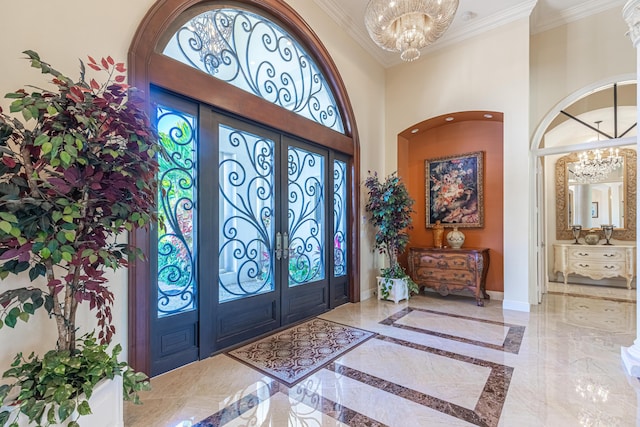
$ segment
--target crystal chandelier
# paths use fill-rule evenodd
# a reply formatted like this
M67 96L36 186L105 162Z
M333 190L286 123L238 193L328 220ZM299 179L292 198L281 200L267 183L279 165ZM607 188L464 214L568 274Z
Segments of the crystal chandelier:
M599 149L593 150L590 153L584 152L579 155L579 161L575 164L573 172L576 181L580 183L592 183L604 181L614 170L619 169L622 165L622 158L619 154L619 150L610 148L607 157L603 156L604 151Z
M223 50L227 48L229 38L232 32L232 27L230 18L224 14L224 11L211 11L200 14L189 21L188 27L193 33L195 38L191 43L194 48L199 51L200 59L207 65L211 65L211 69L215 70L221 63L221 57Z
M365 24L370 36L377 45L386 50L401 52L401 59L405 61L413 61L419 58L421 49L434 42L444 34L453 19L458 6L458 0L370 0L367 6L365 14Z
M622 167L623 160L619 153L619 149L609 148L607 156L604 156L605 151L600 149L593 150L579 154L578 161L573 168L573 176L578 183L593 183L605 181L613 171ZM601 121L597 121L598 129ZM599 132L598 139L599 141Z

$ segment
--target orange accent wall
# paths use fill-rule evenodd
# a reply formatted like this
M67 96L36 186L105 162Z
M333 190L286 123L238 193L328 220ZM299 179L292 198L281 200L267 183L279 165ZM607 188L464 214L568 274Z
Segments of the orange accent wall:
M426 228L426 213L425 160L479 151L484 151L484 228L460 228L466 237L463 247L486 247L490 249L490 264L486 285L487 290L504 291L503 210L503 131L502 114L492 112L494 120L478 119L464 120L464 113L457 113L454 122L446 123L443 116L428 120L401 133L398 137L398 175L402 178L415 201L414 208L413 229L409 231L410 238L409 247L433 246L432 228ZM407 267L406 252L400 261ZM445 234L450 231L452 227L446 225ZM409 131L415 128L420 130L414 134Z

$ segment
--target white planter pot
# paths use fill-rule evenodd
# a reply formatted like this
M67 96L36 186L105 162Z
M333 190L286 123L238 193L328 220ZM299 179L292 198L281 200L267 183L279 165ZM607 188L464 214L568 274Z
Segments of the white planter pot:
M405 279L390 279L382 277L377 277L378 283L378 299L384 299L392 301L396 303L404 299L408 299L408 288L407 283ZM385 287L389 290L389 295L387 298L383 298L383 288Z
M79 417L78 421L81 427L124 427L123 406L123 389L121 376L117 376L112 380L104 380L98 383L95 387L89 402L93 414ZM29 424L26 415L20 414L18 418L18 427L25 427L32 426L35 424ZM64 423L51 425L51 427L61 426L67 426L70 419L74 420L75 414ZM3 406L0 410L0 412L8 408Z

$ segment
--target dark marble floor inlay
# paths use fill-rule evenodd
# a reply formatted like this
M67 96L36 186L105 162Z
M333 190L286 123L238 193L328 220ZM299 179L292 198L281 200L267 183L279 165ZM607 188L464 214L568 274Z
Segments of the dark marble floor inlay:
M290 387L310 375L349 350L372 337L375 333L318 318L315 318L231 351L226 354L255 368Z
M454 417L476 425L492 427L498 424L511 380L513 368L495 363L399 339L387 336L377 335L376 339L449 358L455 360L480 366L490 368L490 372L479 399L473 410L452 403L366 373L334 362L328 365L328 369L355 380Z
M267 401L279 392L309 407L350 426L387 427L387 426L365 415L324 397L311 389L313 385L311 381L303 382L294 388L290 388L275 380L270 380L255 392L249 394L194 425L193 427L220 427L234 420L242 419L244 426L263 425L262 422L252 410L262 403ZM289 421L301 426L309 424L305 421L305 414L301 414L291 411L289 415ZM317 421L316 417L312 415L313 422Z
M379 322L380 324L387 325L411 331L435 336L479 346L498 350L515 354L518 354L520 349L525 330L524 326L515 325L502 322L459 315L420 308L407 307ZM498 345L481 341L430 330L425 328L421 328L402 324L397 322L404 317L413 311L417 311L444 316L500 326L509 328L506 336L502 345Z
M246 414L261 403L267 399L259 397L267 395L269 398L279 392L283 386L278 382L272 380L266 383L255 392L249 394L234 402L203 420L194 425L193 427L219 427ZM249 424L249 419L247 425L255 425L255 414L252 418L254 419L254 424Z

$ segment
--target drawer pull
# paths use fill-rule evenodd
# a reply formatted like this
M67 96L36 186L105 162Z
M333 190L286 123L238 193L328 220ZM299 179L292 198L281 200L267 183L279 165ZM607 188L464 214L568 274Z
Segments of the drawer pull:
M448 263L446 261L442 260L437 262L437 266L441 268L446 268L448 267Z
M587 268L590 266L587 264L578 264L578 266Z
M580 256L589 256L589 254L587 253L579 252L575 253Z
M617 266L613 266L605 265L604 268L607 269L615 269L616 267Z
M616 255L614 254L603 254L604 257L613 257Z

